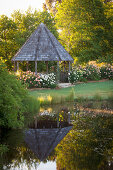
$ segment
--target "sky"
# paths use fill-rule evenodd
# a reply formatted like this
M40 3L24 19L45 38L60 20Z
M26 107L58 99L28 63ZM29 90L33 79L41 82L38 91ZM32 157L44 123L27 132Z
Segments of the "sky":
M3 14L8 16L9 18L10 16L10 14L13 13L14 10L19 10L19 8L22 12L26 11L30 6L33 10L37 9L35 10L42 10L42 6L45 1L46 0L0 0L0 15L1 15Z

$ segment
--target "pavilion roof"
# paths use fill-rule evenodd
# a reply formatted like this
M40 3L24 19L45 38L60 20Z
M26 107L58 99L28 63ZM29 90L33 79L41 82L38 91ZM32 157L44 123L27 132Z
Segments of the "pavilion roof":
M60 142L67 134L72 128L72 126L67 126L69 127L61 128L45 129L32 129L26 130L25 135L25 141L26 143L29 147L35 154L38 158L38 159L42 161L46 159L49 155Z
M72 58L60 43L55 37L43 23L41 23L38 27L31 35L21 48L19 50L16 54L12 59L12 61L73 61L73 59Z

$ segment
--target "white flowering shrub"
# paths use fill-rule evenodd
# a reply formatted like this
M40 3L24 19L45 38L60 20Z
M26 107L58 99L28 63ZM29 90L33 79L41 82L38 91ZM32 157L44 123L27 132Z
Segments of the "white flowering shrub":
M28 71L26 72L21 74L20 79L21 80L23 84L25 84L30 88L35 88L33 87L38 88L55 88L56 86L56 75L54 73L46 74L42 74L38 73L36 76L33 72L30 71Z
M76 70L72 70L69 74L68 72L68 78L69 82L73 84L77 82L79 79L79 72L75 69Z
M46 87L49 88L47 87L51 88L55 88L56 86L56 75L53 73L49 73L51 74L41 74L41 77L42 81L41 80L42 87Z
M74 83L78 82L76 81L81 81L85 82L89 80L100 80L101 78L101 72L100 68L96 67L98 66L90 65L86 65L86 66L82 68L83 67L75 68L69 73L68 74L68 78L69 82ZM109 71L109 77L111 77L112 73L111 75L111 71ZM107 73L106 74L107 76Z

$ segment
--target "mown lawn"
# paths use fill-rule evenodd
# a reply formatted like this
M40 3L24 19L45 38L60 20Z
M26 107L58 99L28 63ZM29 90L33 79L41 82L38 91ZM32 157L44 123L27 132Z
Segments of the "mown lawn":
M92 98L94 96L98 94L99 95L103 98L107 98L109 95L113 95L113 82L111 79L110 81L100 82L88 83L76 84L75 86L66 88L58 89L49 89L39 90L39 89L32 91L30 89L29 93L33 96L37 97L42 96L53 95L51 96L56 95L60 95L58 96L65 95L63 96L69 95L69 94L72 90L72 88L75 94L75 98L79 96L84 97L88 97Z

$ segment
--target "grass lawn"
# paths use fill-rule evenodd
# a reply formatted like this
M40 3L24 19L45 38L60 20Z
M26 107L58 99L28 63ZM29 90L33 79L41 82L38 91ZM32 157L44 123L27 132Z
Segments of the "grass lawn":
M99 95L103 98L107 98L109 95L113 95L113 82L111 79L110 81L100 82L87 83L77 84L75 86L66 88L56 89L49 89L39 90L39 89L32 91L30 89L29 93L33 96L37 97L41 96L54 95L65 96L69 95L69 94L72 90L73 89L75 93L75 98L79 96L84 97L88 97L92 98L94 96L98 94Z

